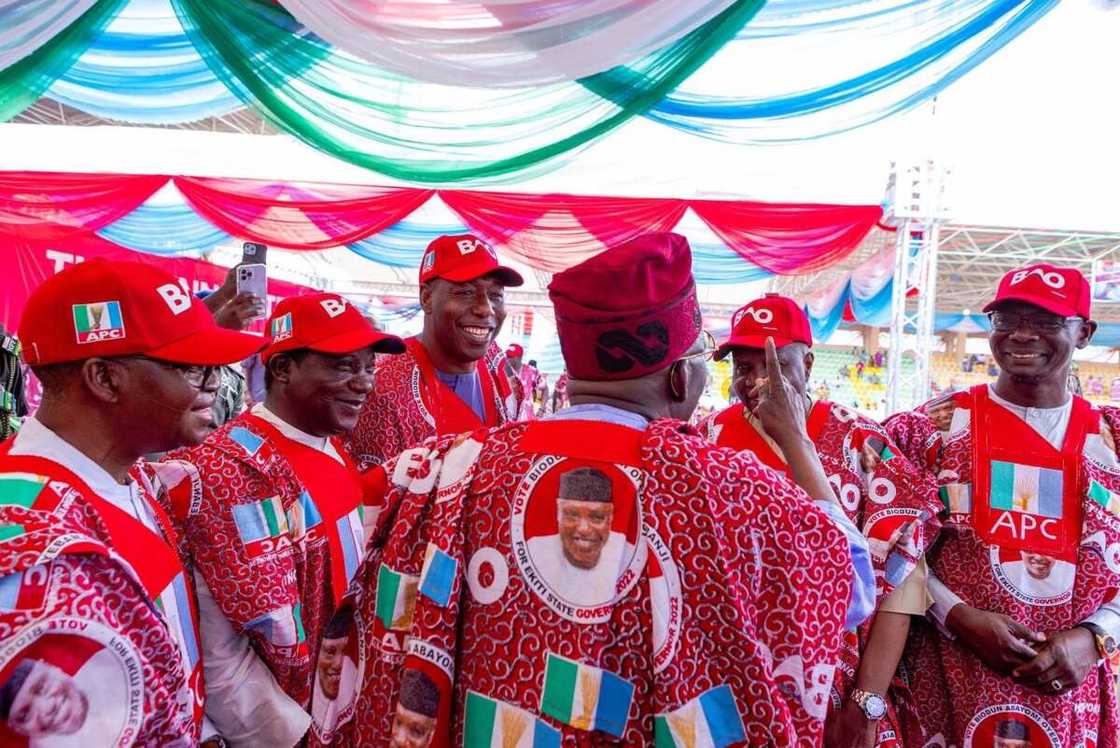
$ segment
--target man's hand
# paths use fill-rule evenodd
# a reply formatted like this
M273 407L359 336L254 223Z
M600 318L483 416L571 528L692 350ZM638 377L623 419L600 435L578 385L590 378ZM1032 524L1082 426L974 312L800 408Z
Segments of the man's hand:
M806 422L806 399L792 387L782 374L776 348L772 338L767 338L766 350L767 379L756 386L759 399L754 413L766 431L779 447L784 447L792 442L807 441Z
M831 714L826 729L826 737L825 744L831 748L874 748L878 733L877 723L869 721L860 707L849 699L840 710Z
M1092 633L1085 628L1077 627L1051 634L1045 643L1038 647L1038 656L1013 670L1012 676L1017 683L1050 695L1059 695L1082 684L1099 660L1099 653Z
M946 627L990 668L1000 674L1008 675L1016 668L1036 658L1038 651L1036 646L1047 640L1042 633L1034 631L1005 615L975 608L962 603L954 606L946 618Z
M217 326L239 331L247 328L251 321L261 316L264 308L261 299L252 293L245 292L236 296L213 314Z

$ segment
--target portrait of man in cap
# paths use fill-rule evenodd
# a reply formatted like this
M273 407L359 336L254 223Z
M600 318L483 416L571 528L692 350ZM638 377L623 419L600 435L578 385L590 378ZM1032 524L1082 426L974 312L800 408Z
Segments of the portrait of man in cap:
M1026 722L1016 717L1001 719L996 725L993 737L993 748L1033 748L1033 743L1030 737L1030 729Z
M340 716L352 706L357 686L358 669L354 657L352 642L354 619L352 606L342 605L325 627L316 665L316 684L312 700L312 718L319 731L330 732L338 725Z
M430 745L435 731L440 697L436 684L424 673L413 669L407 669L402 675L400 692L391 727L389 748L426 748Z
M615 512L613 487L610 477L603 471L594 467L578 467L560 475L556 504L557 534L532 537L528 542L529 554L545 582L565 600L576 605L591 606L606 604L613 599L618 576L633 550L624 533L612 530Z
M1061 596L1073 588L1075 569L1074 564L1037 552L1024 550L1012 552L1011 560L1003 560L1001 564L1003 573L1011 585L1018 591L1025 595L1036 598L1051 598Z

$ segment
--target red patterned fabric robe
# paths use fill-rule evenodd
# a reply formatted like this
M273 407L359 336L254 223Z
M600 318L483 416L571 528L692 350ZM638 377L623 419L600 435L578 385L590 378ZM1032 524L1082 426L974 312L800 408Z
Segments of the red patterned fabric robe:
M899 450L877 423L840 405L818 399L808 415L808 435L816 447L823 466L848 518L870 539L877 584L877 597L880 602L909 576L917 562L937 537L941 524L938 516L942 509L933 475L918 470ZM773 469L789 473L783 458L747 419L741 402L715 415L701 425L701 430L715 445L749 451ZM856 632L846 632L839 677L833 683L832 706L839 709L852 685L872 623L873 617ZM879 722L878 746L893 746L900 740L901 724L896 706L906 708L910 701L905 681L898 678L888 699L888 715ZM905 523L914 523L909 541L898 542Z
M84 746L196 746L202 717L202 681L194 591L184 571L172 525L156 500L157 485L142 467L132 469L143 499L150 504L164 533L161 538L129 514L95 495L71 470L44 458L8 455L9 440L0 454L0 695L0 704L15 692L23 693L19 702L8 703L8 719L0 720L0 744L6 746L37 745L12 723L24 717L13 712L29 702L28 694L55 694L48 728Z
M989 401L986 386L930 402L916 411L890 417L886 428L906 455L936 475L949 517L936 547L929 552L930 571L969 605L1005 614L1035 630L1046 633L1070 629L1117 595L1120 584L1120 466L1116 451L1116 430L1120 422L1120 410L1094 407L1076 397L1064 458L1014 414ZM1028 727L1032 748L1117 747L1118 726L1114 684L1105 663L1095 668L1081 686L1060 696L1038 693L992 671L964 647L925 625L914 633L906 654L919 716L930 745L989 746L998 721L1019 721ZM1065 549L1050 551L1045 584L1024 574L1025 554L1003 524L1009 521L1022 541L1034 535L1029 526L1069 532ZM1021 463L1053 471L1070 480L1064 492L1047 488L1049 478L1041 470L1033 481L1017 478L1003 510L1001 471L1015 470ZM987 479L992 492L978 489L977 455L981 454L977 434L996 450ZM1083 446L1076 450L1077 432L1080 417ZM976 427L978 407L986 414ZM907 745L921 748L924 744L908 739ZM1047 506L1051 494L1059 499Z
M654 421L645 432L600 421L535 421L428 442L387 464L391 483L388 507L351 590L360 686L354 718L333 736L335 745L385 746L406 718L422 722L434 746L760 746L819 746L850 593L851 563L846 537L797 487L750 456L714 447L677 421ZM563 477L578 470L598 481L599 499L574 501ZM416 699L425 689L438 691L438 703L425 718Z
M487 413L485 423L448 387L439 380L422 344L416 337L406 341L407 351L403 354L383 357L378 363L375 389L366 400L357 424L345 443L362 470L381 464L433 436L466 432L480 428L497 426L515 420L519 409L519 401L507 376L505 355L495 343L491 345L478 367Z
M358 566L364 546L362 489L357 471L346 457L340 441L335 439L337 452L348 462L343 465L327 455L286 438L272 424L248 412L211 434L201 446L171 454L159 467L177 516L182 523L193 566L202 576L217 603L236 631L247 634L255 649L288 696L306 708L310 708L315 662L309 653L317 651L324 628Z

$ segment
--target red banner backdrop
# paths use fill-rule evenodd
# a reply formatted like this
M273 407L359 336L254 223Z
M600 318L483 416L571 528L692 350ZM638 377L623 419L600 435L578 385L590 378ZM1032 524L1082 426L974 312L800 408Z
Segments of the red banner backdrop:
M0 231L13 230L30 239L54 239L80 230L95 231L130 213L171 179L194 211L212 225L234 236L294 250L320 250L349 244L371 237L410 215L436 194L472 231L490 240L501 250L535 268L553 273L645 232L672 230L690 207L728 247L748 262L778 275L811 273L838 262L855 250L882 217L881 206L826 205L725 200L707 200L420 189L354 185L286 183L237 179L108 174L72 174L0 171Z
M186 289L193 293L206 289L217 289L225 279L227 268L191 258L167 258L132 251L107 241L90 232L76 232L47 240L0 231L0 301L0 321L8 330L17 331L21 313L32 290L48 277L76 263L95 258L141 261L160 266L177 276ZM269 293L273 303L284 297L313 292L311 288L269 278Z

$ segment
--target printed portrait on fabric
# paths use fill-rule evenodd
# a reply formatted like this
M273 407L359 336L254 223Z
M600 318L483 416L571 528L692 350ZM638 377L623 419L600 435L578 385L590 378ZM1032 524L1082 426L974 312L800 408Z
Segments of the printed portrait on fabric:
M313 729L320 738L327 739L333 732L352 718L357 695L360 691L364 669L364 660L355 611L352 605L344 603L335 613L325 627L316 661L311 707Z
M89 746L125 746L133 743L144 718L143 666L139 655L128 638L92 621L53 617L24 629L9 639L0 656L0 745L42 748L85 748Z

